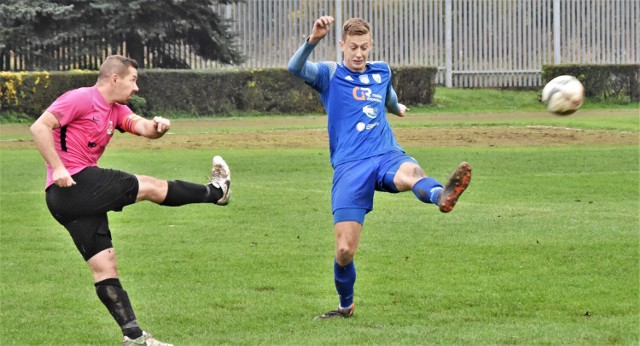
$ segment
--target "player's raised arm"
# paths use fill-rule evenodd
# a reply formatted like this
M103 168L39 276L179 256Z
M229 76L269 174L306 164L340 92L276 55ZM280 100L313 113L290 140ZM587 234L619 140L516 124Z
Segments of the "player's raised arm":
M333 16L323 16L319 18L314 22L312 34L309 36L308 41L311 44L316 44L327 35L331 24L333 24L334 20Z
M314 22L312 33L301 47L295 53L290 60L287 67L290 72L309 83L313 83L318 73L317 65L307 60L313 50L319 41L327 35L330 26L333 22L334 18L330 16L322 16Z

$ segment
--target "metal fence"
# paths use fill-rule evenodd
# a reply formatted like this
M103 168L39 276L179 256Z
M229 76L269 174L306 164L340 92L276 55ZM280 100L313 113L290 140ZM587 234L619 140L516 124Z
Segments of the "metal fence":
M238 35L238 46L247 59L241 68L262 68L285 67L290 57L311 32L313 21L321 15L333 15L337 22L331 35L318 45L311 57L313 61L341 59L338 45L341 23L351 17L361 17L369 21L372 27L374 47L369 60L385 60L392 66L425 65L438 67L437 83L452 87L529 87L542 85L541 69L543 64L624 64L640 62L640 0L246 0L240 3L218 6L217 11L233 22L233 29ZM204 60L192 54L186 46L175 47L194 69L214 69L237 68ZM152 66L150 57L147 66Z
M333 15L337 22L333 35L315 49L312 60L340 60L337 42L340 38L340 23L351 17L362 17L369 21L372 27L374 42L370 60L384 60L393 66L426 65L439 67L436 83L457 87L483 87L538 86L542 84L541 69L543 64L613 64L636 63L640 62L640 1L636 0L299 0L250 0L219 9L235 22L234 29L239 33L242 50L248 59L244 67L284 67L291 56L311 31L313 20L322 15Z

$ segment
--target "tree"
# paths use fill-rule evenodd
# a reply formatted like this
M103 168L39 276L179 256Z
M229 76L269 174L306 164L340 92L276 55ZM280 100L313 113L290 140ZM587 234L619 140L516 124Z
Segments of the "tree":
M144 47L154 52L152 66L170 68L190 68L182 56L173 53L168 47L182 44L188 46L193 53L203 58L227 64L240 64L243 58L234 42L235 35L231 30L231 23L214 11L214 7L219 4L232 4L239 0L200 0L196 1L176 0L4 0L0 7L0 53L10 51L30 57L27 68L32 69L46 69L60 64L59 57L61 50L73 58L99 58L105 55L105 47L112 47L108 54L112 54L115 48L125 43L127 55L137 60L141 68L145 68ZM70 41L73 45L68 47Z

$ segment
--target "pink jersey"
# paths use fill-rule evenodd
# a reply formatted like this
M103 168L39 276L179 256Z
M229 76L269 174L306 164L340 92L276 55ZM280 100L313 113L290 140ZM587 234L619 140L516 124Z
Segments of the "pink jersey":
M109 105L95 86L76 89L67 92L54 101L47 110L57 118L61 126L53 131L55 148L65 167L72 176L88 166L97 166L97 162L103 153L116 128L121 131L126 128L130 131L130 127L123 126L133 113L128 106L116 103ZM47 172L46 188L53 184L52 175L53 171L50 165L46 162Z

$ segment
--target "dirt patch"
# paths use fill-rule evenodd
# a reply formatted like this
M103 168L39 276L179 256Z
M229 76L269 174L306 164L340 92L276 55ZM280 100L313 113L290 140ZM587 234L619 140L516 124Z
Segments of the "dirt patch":
M312 117L268 117L174 121L171 131L160 140L151 140L129 135L117 134L109 146L115 148L147 148L152 149L173 148L328 148L328 141L325 116ZM514 127L494 126L477 126L473 127L447 126L429 127L395 126L407 121L425 124L444 121L463 124L471 120L475 122L501 118L504 121L504 115L453 115L444 117L440 115L425 115L402 119L393 119L392 123L398 142L404 147L453 147L534 146L591 145L640 145L640 134L636 132L627 132L603 130L586 130L547 126ZM27 125L1 125L0 148L34 148ZM538 117L550 116L543 113L517 116Z
M555 128L505 128L482 127L478 128L425 128L417 129L403 128L394 130L398 141L404 147L472 146L547 146L570 145L617 145L638 144L640 139L638 133L624 133L612 131L595 131ZM190 148L209 148L213 147L244 148L301 148L328 147L328 136L325 129L313 129L311 130L284 130L230 133L186 134L174 134L166 136L161 141L141 140L129 137L119 139L113 142L114 147L173 148L179 147Z
M580 130L563 128L541 127L518 128L512 127L475 127L462 129L448 128L424 129L403 129L395 130L399 141L406 147L417 146L541 146L576 145L616 145L639 144L640 136L636 133L628 133L612 131Z

